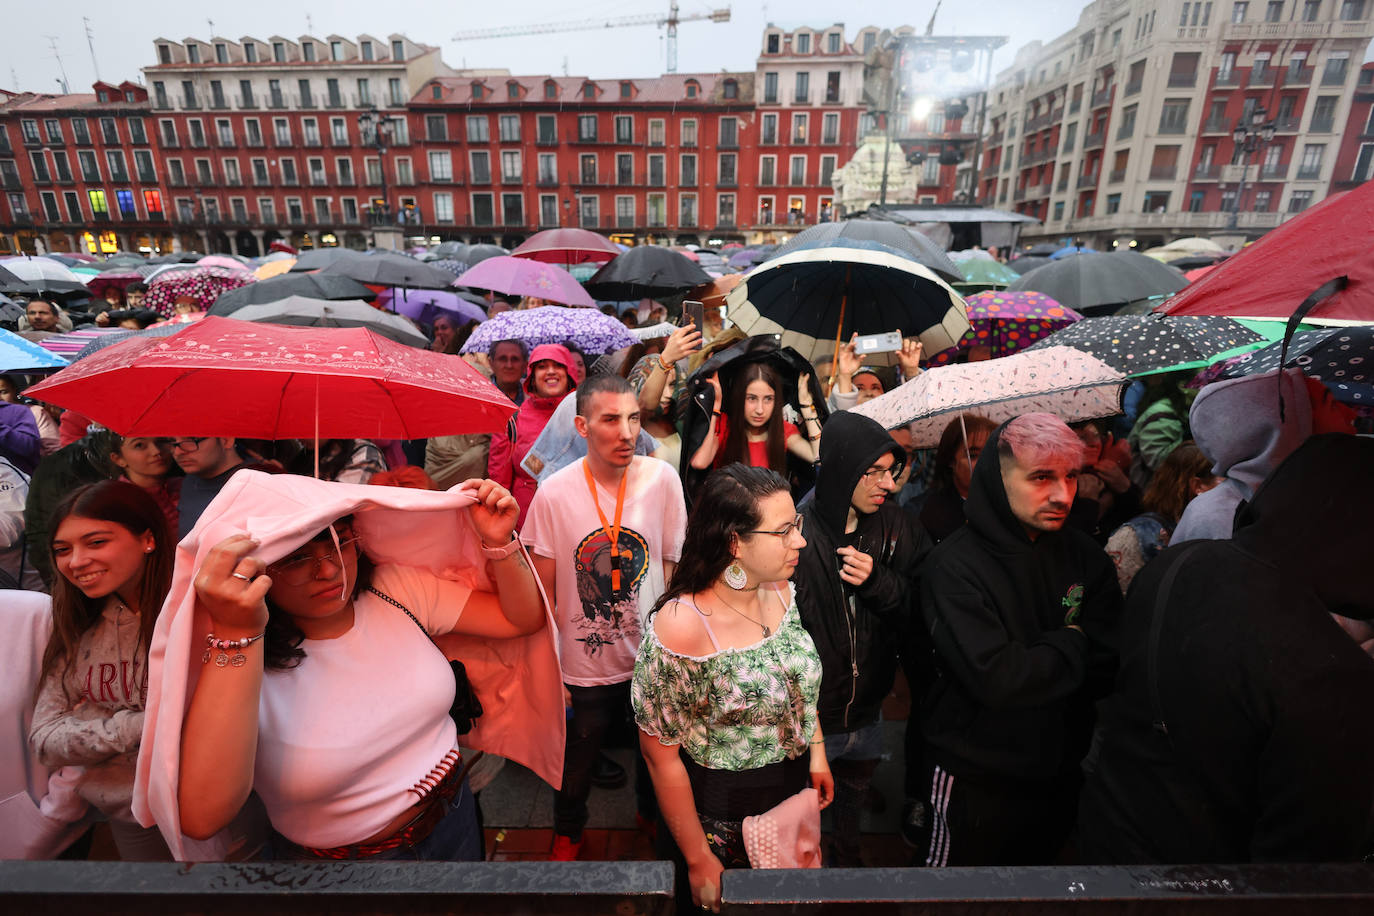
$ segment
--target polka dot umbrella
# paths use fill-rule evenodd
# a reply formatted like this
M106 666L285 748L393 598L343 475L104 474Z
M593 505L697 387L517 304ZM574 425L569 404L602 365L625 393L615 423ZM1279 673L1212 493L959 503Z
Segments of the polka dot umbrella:
M1132 316L1114 315L1086 318L1048 336L1027 348L1032 351L1055 346L1069 346L1092 355L1130 376L1152 374L1165 371L1204 367L1215 360L1235 354L1238 348L1262 344L1264 337L1232 319L1210 316L1189 316L1170 318L1153 315Z
M256 281L254 275L245 269L236 270L223 267L202 267L197 266L182 270L167 271L154 277L150 282L144 306L156 309L162 317L169 318L173 315L175 301L182 296L190 296L194 301L198 311L208 310L222 293L241 287Z
M1083 318L1080 314L1042 293L1031 291L1012 292L1003 290L979 293L965 298L970 328L954 347L932 355L928 365L942 365L957 361L960 355L975 347L989 347L993 358L1006 356L1027 348L1039 340Z
M1326 384L1336 399L1357 406L1374 407L1374 327L1366 325L1302 331L1296 332L1290 342L1284 367L1295 367ZM1234 360L1219 377L1226 378L1260 374L1279 368L1282 357L1282 341Z

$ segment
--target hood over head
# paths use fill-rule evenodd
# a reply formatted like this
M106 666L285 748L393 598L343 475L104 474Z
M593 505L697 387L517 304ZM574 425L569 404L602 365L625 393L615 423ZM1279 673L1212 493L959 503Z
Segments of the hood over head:
M1029 550L1035 543L1011 510L1002 476L999 452L1000 439L1007 425L1007 420L990 433L971 474L968 495L964 504L964 513L969 525L983 538L1005 551Z
M1368 563L1374 543L1368 532L1374 513L1374 439L1335 433L1311 437L1288 456L1259 488L1253 499L1238 512L1233 543L1241 549L1282 567L1286 574L1307 583L1333 613L1357 619L1374 619L1374 594L1361 565Z
M822 520L835 532L843 532L855 488L862 474L885 454L892 454L897 462L905 461L905 454L884 428L874 420L848 411L837 411L830 416L823 428L820 440L820 464L815 491L815 500Z
M0 402L0 456L9 460L24 473L31 475L37 466L40 455L40 437L36 422L29 406L24 404Z
M1214 459L1213 473L1238 482L1248 498L1279 464L1312 433L1311 397L1300 369L1291 368L1214 383L1205 387L1196 398L1190 412L1190 425L1195 442L1202 451ZM1279 392L1283 396L1284 418L1279 420Z
M565 346L558 344L539 344L529 353L527 374L523 383L526 392L533 393L533 367L537 362L545 360L552 360L562 365L568 371L569 387L569 392L577 388L573 367L574 363L570 352Z

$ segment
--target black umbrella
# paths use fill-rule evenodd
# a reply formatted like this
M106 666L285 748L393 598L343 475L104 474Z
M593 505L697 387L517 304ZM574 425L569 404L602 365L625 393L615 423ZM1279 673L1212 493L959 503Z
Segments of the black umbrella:
M89 297L91 292L84 284L67 280L37 278L30 280L22 279L3 267L0 267L0 292L31 297L50 297L62 299Z
M470 246L464 243L456 241L446 241L439 244L429 251L429 255L433 258L451 258L455 260L463 260L463 255Z
M1226 254L1193 254L1174 259L1167 262L1170 266L1183 271L1214 265L1230 256Z
M1039 267L1052 263L1051 259L1045 256L1022 256L1008 262L1008 266L1017 273L1023 275Z
M511 252L502 246L484 243L465 246L464 250L459 254L449 256L462 261L469 267L473 266L488 258L507 255Z
M323 300L371 299L375 294L367 286L349 277L324 273L296 274L287 273L243 286L221 294L208 311L209 315L226 316L245 306L275 302L294 296Z
M641 245L622 253L598 270L584 285L589 293L598 300L626 301L667 296L680 293L712 279L697 263L679 253L660 246Z
M193 263L200 260L204 255L198 252L188 252L184 251L169 253L150 259L149 263L157 265L165 264L188 263Z
M345 276L369 284L395 287L444 289L452 285L455 277L452 273L429 265L412 258L390 254L375 254L361 257L352 257L338 260L322 270L321 274Z
M916 229L881 220L844 220L836 222L821 223L803 230L775 252L770 259L782 256L796 250L816 247L817 243L841 239L874 242L903 253L932 270L946 280L952 282L965 282L963 274L940 246Z
M1152 315L1115 315L1085 318L1038 341L1028 349L1033 350L1057 346L1067 346L1087 353L1127 375L1149 374L1173 369L1198 368L1225 351L1263 341L1263 337L1233 319L1211 316L1182 316L1174 318Z
M330 247L304 251L299 254L296 261L288 271L297 273L323 269L339 261L367 257L364 253L341 247Z
M1033 245L1023 250L1022 255L1036 257L1048 257L1060 250L1062 246L1054 243L1047 242Z
M1062 304L1083 312L1087 309L1119 306L1132 301L1171 294L1186 287L1187 281L1180 272L1151 258L1133 253L1086 253L1063 258L1029 272L1007 288L1012 291L1031 290L1044 293Z

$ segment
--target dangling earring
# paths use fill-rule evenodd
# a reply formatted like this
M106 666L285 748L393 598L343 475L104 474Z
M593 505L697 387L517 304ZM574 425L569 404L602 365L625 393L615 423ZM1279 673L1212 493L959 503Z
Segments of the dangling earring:
M737 560L733 560L729 566L727 566L723 574L723 581L733 590L742 590L746 587L748 579L747 574L744 569L740 566Z

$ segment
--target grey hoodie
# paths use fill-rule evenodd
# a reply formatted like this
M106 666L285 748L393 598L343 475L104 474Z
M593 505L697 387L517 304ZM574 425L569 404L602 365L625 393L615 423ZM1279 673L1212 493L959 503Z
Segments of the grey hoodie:
M1230 539L1238 505L1251 499L1261 483L1290 454L1312 434L1312 404L1301 370L1291 368L1215 383L1202 389L1190 411L1190 426L1197 446L1214 461L1213 473L1226 478L1217 487L1196 497L1187 506L1172 536L1171 545L1194 539ZM1285 408L1283 421L1279 415L1280 384Z

